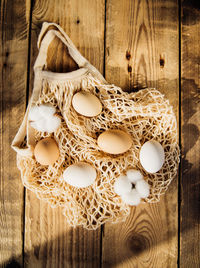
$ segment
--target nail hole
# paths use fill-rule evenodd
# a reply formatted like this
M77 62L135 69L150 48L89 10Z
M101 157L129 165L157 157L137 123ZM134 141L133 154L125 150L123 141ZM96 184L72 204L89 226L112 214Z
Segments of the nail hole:
M128 66L128 72L131 73L132 72L132 68L129 64Z
M129 60L130 60L131 56L130 51L126 51L126 59Z
M160 67L162 67L163 68L165 64L165 60L164 59L160 57Z
M76 22L78 25L80 22L80 20L78 18Z

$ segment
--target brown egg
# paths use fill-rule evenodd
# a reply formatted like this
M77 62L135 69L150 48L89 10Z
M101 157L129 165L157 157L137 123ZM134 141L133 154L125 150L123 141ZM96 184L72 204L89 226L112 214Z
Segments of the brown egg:
M53 138L44 138L37 143L34 150L34 154L37 161L42 165L53 165L59 157L59 150L58 146L56 142Z
M121 130L115 129L111 129L106 131L105 131L101 134L99 136L97 140L98 145L101 149L103 151L107 153L114 154L121 154L129 150L133 143L132 138L129 134Z
M102 109L102 105L99 99L93 94L89 92L84 91L80 91L75 94L72 99L72 105L76 112L84 116L88 117L92 117L96 116L101 113Z

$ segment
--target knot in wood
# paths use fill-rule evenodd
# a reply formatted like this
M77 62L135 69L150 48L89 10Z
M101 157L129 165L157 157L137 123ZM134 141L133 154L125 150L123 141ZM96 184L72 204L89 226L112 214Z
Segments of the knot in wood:
M143 236L139 234L135 234L130 237L129 238L127 242L128 247L136 256L141 254L141 253L149 248L149 244L147 240L148 239Z

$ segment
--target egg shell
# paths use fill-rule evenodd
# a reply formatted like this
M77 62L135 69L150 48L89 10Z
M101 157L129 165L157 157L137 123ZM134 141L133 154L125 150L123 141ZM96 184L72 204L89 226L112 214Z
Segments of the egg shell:
M89 92L84 91L80 91L75 94L72 99L72 105L76 112L84 116L88 117L92 117L96 116L101 113L102 109L102 105L99 99L93 94Z
M114 189L115 193L119 194L117 195L122 195L127 193L131 191L132 187L132 185L130 181L128 180L126 176L119 176L121 177L117 178L114 184Z
M141 199L140 195L139 194L136 189L132 189L130 192L123 195L121 197L124 202L129 205L136 206L140 203Z
M142 174L139 170L133 169L129 169L126 174L130 182L134 183L139 180L143 179L143 175Z
M141 148L140 153L140 162L143 167L147 172L151 173L155 173L161 169L164 163L165 157L164 150L160 143L154 140L149 140L151 141L147 141Z
M132 137L127 133L121 130L116 129L113 129L105 131L104 132L100 134L97 140L98 145L102 151L103 151L110 154L121 154L129 150L132 145Z
M96 171L94 167L89 164L85 162L79 162L72 165L71 165L67 168L66 169L63 174L63 179L72 186L80 188L87 187L93 184L96 178Z
M59 149L57 144L55 140L51 138L44 138L37 143L34 150L34 155L37 161L38 162L42 165L52 165L56 162L59 157Z

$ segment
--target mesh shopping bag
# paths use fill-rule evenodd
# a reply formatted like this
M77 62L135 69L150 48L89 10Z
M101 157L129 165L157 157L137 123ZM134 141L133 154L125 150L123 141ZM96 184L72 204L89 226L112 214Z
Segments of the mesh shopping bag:
M46 201L53 207L59 206L63 207L63 213L71 226L83 225L86 229L95 229L107 221L116 222L125 220L130 212L130 206L114 191L114 185L117 179L128 170L133 168L139 170L150 187L150 192L148 197L142 199L143 202L156 202L160 200L160 195L164 193L177 172L179 159L179 151L176 119L168 100L157 89L147 88L135 93L123 92L121 88L108 84L98 70L87 61L78 51L61 27L54 23L44 22L38 40L39 53L34 66L34 86L32 95L28 105L27 110L19 130L12 143L12 147L17 153L17 165L20 171L24 186L36 193L37 197ZM48 70L47 61L49 45L58 37L63 43L71 56L80 68L69 73L57 73ZM35 130L30 123L28 117L31 107L48 104L55 107L57 115L61 121L60 127L52 133ZM116 129L121 130L129 134L133 141L131 147L125 153L113 155L102 151L97 142L99 135L110 129ZM161 169L155 173L148 173L141 164L139 158L140 149L145 142L153 139L160 143L165 151L165 160ZM79 162L86 162L95 168L97 176L94 183L88 187L78 188L71 185L63 179L63 173L67 167ZM86 117L76 112L72 105L72 97L80 90L91 93L101 101L102 107L101 113L94 117ZM34 148L40 140L47 137L54 138L59 147L60 154L58 159L53 165L41 165L34 156Z

